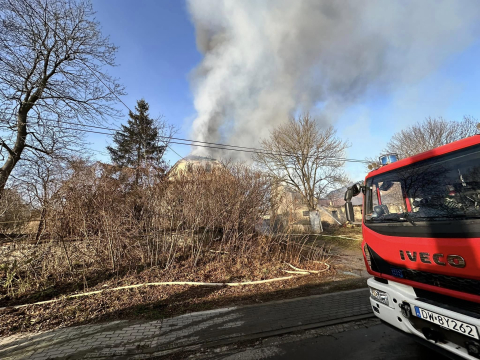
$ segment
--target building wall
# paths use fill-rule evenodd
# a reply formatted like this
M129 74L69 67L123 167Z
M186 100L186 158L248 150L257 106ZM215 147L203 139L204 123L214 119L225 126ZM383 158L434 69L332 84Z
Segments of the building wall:
M345 213L345 209L344 206L322 206L325 216L322 217L322 221L326 221L333 224L338 224L333 218L337 219L341 224L345 224L347 221ZM353 208L354 210L355 222L360 222L362 219L362 205L354 205ZM328 216L327 213L331 215L332 216Z
M278 214L281 214L288 223L299 232L302 227L304 232L308 232L310 224L308 207L304 204L300 195L284 187L278 187L278 195L280 198L280 205L278 209ZM318 208L322 222L325 222L331 225L344 225L347 221L345 214L344 201L343 199L336 201L325 199L323 199L318 202ZM362 204L361 197L353 207L354 209L355 221L361 221L362 217Z
M221 163L217 160L213 159L194 156L189 156L185 158L178 161L172 168L169 172L168 175L169 180L173 180L179 176L188 176L188 174L192 173L196 170L201 170L207 173L211 173L215 170L223 167Z

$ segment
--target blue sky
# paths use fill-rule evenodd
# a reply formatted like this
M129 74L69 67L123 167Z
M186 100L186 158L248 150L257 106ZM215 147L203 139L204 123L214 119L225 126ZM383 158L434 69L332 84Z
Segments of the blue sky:
M113 43L120 47L117 58L119 66L110 71L125 85L128 95L121 98L132 110L137 100L143 97L150 105L151 116L162 115L179 129L178 137L190 138L191 124L196 115L188 76L203 58L196 48L194 27L190 21L185 2L179 0L143 1L121 0L112 1L96 0L94 6L104 34L109 35ZM480 71L478 66L480 39L464 51L450 56L438 70L414 84L394 88L391 93L377 95L347 109L334 124L340 136L349 140L352 146L348 151L348 157L361 159L378 154L394 132L425 118L441 116L450 120L460 120L465 114L479 118L478 95L480 91ZM92 148L105 154L96 153L99 159L106 160L105 148L112 140L107 136L93 135L88 138ZM347 171L354 180L365 177L364 165L347 164ZM183 157L189 153L189 146L172 145L173 149ZM171 151L166 156L172 165L179 156ZM125 117L117 123L127 121L125 109Z
M117 58L118 66L110 71L126 88L128 95L121 98L133 111L137 100L143 97L150 104L150 113L152 117L163 115L167 121L177 127L179 137L188 137L190 124L195 114L188 78L191 71L201 61L201 54L196 50L194 29L190 21L184 2L174 0L146 1L118 0L114 1L96 0L94 5L103 33L110 36L112 42L119 47ZM93 149L103 151L111 141L110 136L94 135L88 138ZM183 156L188 154L189 146L172 145L173 149ZM180 158L170 150L167 157L172 164ZM127 121L127 110L121 105L117 105L124 110L125 116L118 123ZM108 160L108 156L97 153L98 158Z

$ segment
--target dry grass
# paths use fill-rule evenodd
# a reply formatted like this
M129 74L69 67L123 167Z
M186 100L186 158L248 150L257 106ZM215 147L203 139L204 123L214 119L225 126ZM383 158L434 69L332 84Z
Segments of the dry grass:
M122 319L156 319L181 314L186 312L197 311L225 306L253 303L284 298L308 295L312 288L332 279L335 272L333 268L328 271L274 283L236 287L165 286L122 290L113 292L106 291L100 294L74 299L65 299L55 303L40 305L33 305L17 309L10 307L0 311L2 319L0 326L0 337L20 332L45 330L59 327ZM225 282L257 280L285 276L283 269L290 269L286 264L269 260L260 255L248 259L242 258L234 262L218 261L216 254L209 254L210 259L204 258L193 273L189 264L176 264L169 269L149 268L137 273L129 273L122 276L103 276L96 284L84 290L91 291L101 289L107 289L124 285L152 282L167 281ZM73 291L72 284L64 284L63 287L54 287L43 293L35 293L4 301L4 305L11 305L21 302L29 302L47 299ZM302 266L313 271L326 268L320 263L303 261ZM79 281L78 288L83 285Z
M268 178L245 166L233 166L208 172L198 169L192 173L177 175L174 181L144 170L140 186L132 186L132 174L109 166L75 163L42 212L43 219L41 231L22 238L12 238L9 245L0 248L0 306L8 307L1 311L0 335L120 319L156 319L194 311L308 295L365 286L364 279L344 280L349 276L339 276L330 255L331 248L336 248L335 258L348 249L341 244L353 245L354 241L324 236L265 235L256 231L256 226L268 215L274 214L279 204ZM269 279L288 276L283 270L291 270L286 263L308 270L323 270L325 259L333 265L328 271L274 283L236 287L163 286L114 291L72 299L61 299L66 295L149 282L185 281L204 282L241 282ZM360 236L359 229L331 228L326 235ZM61 298L57 302L41 305L31 305L17 309L11 306ZM282 223L273 217L271 221L281 230Z
M142 288L113 292L106 292L96 295L79 299L63 300L58 302L40 306L30 306L18 309L8 309L1 311L0 336L5 336L20 332L30 332L51 329L61 327L124 319L159 319L196 311L200 311L229 306L236 306L311 295L357 288L366 286L365 279L349 279L345 277L334 276L335 270L324 273L300 277L282 282L240 287L205 287L177 286ZM112 280L108 283L113 286L123 282L142 281L160 276L153 269L139 275L131 275L119 281Z
M140 186L133 186L132 175L122 169L96 164L75 163L65 180L48 202L48 208L43 209L43 230L24 238L11 239L10 245L0 248L0 306L10 306L52 299L75 293L148 282L183 281L216 282L241 282L286 277L287 263L306 269L321 269L326 256L323 246L308 246L308 237L293 237L286 235L263 235L256 232L256 227L270 210L278 208L270 181L262 174L242 165L231 166L208 172L198 169L191 173L177 175L174 181L144 169ZM166 316L207 306L221 306L243 298L254 299L257 295L265 299L276 298L279 291L309 284L318 284L331 277L335 272L332 267L330 271L283 282L235 288L155 287L104 293L79 299L64 300L49 305L31 306L16 310L8 309L3 311L1 333L36 330L95 321L142 316Z

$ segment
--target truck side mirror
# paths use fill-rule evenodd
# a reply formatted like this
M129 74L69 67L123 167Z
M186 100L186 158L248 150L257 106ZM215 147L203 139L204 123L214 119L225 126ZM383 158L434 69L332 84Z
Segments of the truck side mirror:
M363 191L364 191L364 186L363 186L358 183L357 183L349 187L348 187L346 191L344 196L344 200L347 202L351 201L352 198L358 195Z
M351 200L353 197L354 196L352 187L349 187L345 193L344 200L347 202L351 202Z
M352 188L353 197L354 197L358 195L362 192L362 185L361 185L358 183L357 183L353 185Z
M347 221L352 222L354 222L355 221L353 205L351 201L347 201L345 204L345 213Z

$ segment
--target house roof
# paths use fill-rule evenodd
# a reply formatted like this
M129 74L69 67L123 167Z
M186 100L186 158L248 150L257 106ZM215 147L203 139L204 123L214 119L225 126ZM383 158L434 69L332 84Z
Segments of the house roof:
M350 184L341 188L334 190L327 194L325 198L320 200L323 202L327 202L333 206L343 206L345 203L344 196L346 191L349 186L351 186L357 182L354 182ZM362 205L363 201L363 196L358 195L358 196L352 198L352 203L354 206L358 205Z
M213 163L215 167L216 166L220 166L221 164L218 160L213 158L194 155L189 155L177 161L168 172L168 175L174 174L179 166L179 164L192 163Z
M180 161L184 160L189 161L216 161L218 160L213 158L200 156L194 155L189 155L180 160Z

